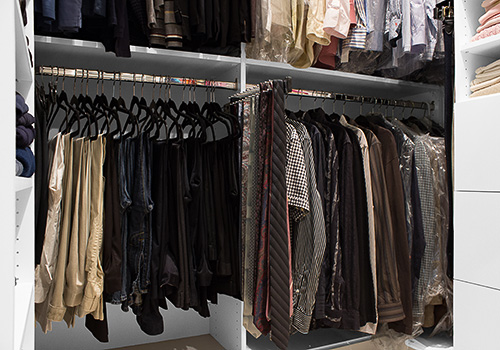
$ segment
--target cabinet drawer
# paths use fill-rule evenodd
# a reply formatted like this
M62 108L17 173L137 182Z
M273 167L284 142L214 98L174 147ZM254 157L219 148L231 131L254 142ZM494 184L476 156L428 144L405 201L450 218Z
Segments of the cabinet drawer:
M500 289L500 273L498 273L500 266L500 193L455 192L455 253L454 257L455 267L455 278L466 281Z
M454 350L485 350L500 349L499 341L497 336L498 332L498 316L500 313L500 291L470 284L458 281L454 282Z
M455 182L455 190L500 191L500 94L474 98L462 102L455 103L454 140Z

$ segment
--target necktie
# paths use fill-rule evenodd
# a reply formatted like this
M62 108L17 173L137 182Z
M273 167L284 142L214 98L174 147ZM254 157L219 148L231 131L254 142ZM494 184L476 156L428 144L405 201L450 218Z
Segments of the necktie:
M285 166L286 158L286 128L284 114L284 85L282 81L273 81L273 105L274 109L273 124L273 135L271 175L271 193L269 229L269 314L271 321L271 339L279 349L286 349L288 345L291 301L290 248L286 186Z

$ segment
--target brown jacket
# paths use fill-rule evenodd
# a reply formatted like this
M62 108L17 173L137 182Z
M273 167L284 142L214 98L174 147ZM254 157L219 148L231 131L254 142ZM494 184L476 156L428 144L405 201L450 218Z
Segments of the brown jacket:
M365 128L362 128L368 141L370 158L370 167L372 183L375 223L376 245L377 287L377 304L379 323L394 322L404 319L405 315L401 301L397 267L393 225L389 195L387 188L385 170L382 151L382 145L373 132Z

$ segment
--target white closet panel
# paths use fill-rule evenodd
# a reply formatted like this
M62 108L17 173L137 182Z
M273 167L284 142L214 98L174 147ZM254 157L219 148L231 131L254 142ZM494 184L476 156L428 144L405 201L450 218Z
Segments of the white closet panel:
M498 337L498 316L500 313L500 305L499 290L482 287L459 281L455 281L454 288L454 350L494 350L500 348Z
M498 159L500 152L499 132L500 126L498 95L479 97L469 99L456 105L455 116L455 191L500 191L500 183L499 179L500 169L500 163Z
M455 199L455 278L466 281L500 289L500 275L498 271L500 264L500 256L499 252L500 242L500 193L455 192Z

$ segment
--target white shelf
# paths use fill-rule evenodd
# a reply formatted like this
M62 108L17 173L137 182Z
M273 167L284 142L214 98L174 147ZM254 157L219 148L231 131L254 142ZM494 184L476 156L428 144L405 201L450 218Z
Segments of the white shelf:
M127 72L129 71L147 74L159 74L222 80L225 75L229 81L233 81L239 76L240 58L175 50L130 46L131 58L117 58L113 52L105 52L105 48L101 43L88 41L42 36L35 36L35 43L37 58L37 65L58 66L68 68L79 68L94 69L98 68L102 70ZM70 61L73 67L67 66Z
M33 326L25 324L28 318L29 320L28 314L31 304L34 302L33 297L33 283L18 283L15 287L15 319L14 328L15 330L14 337L15 350L20 349L21 344L24 337L24 334L27 326Z
M24 190L29 189L33 187L33 177L28 178L16 176L15 179L14 183L15 185L15 191L18 192Z
M287 76L292 76L292 86L298 88L315 90L314 89L322 90L328 87L328 91L350 94L360 94L360 86L363 86L363 94L367 96L370 95L374 97L397 99L416 94L421 94L423 91L440 93L442 87L435 85L404 81L395 79L385 78L318 68L313 67L305 69L296 68L286 63L272 62L251 59L246 60L247 78L247 83L255 83L275 78L283 78Z
M444 334L440 334L431 338L421 337L414 339L410 339L406 341L406 345L411 349L418 350L453 350L453 339Z
M307 334L308 335L297 333L291 336L288 349L291 350L301 350L305 349L314 350L327 350L340 348L355 344L368 341L372 338L372 336L357 332L334 329L323 328L314 330ZM257 339L247 333L247 345L246 350L273 350L277 347L270 341L268 337L262 336Z
M25 98L32 84L33 80L31 63L28 48L20 6L18 0L15 1L15 21L16 43L16 88Z
M468 43L462 46L461 52L464 54L474 54L489 57L496 59L500 58L500 35L495 35L480 40Z

